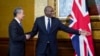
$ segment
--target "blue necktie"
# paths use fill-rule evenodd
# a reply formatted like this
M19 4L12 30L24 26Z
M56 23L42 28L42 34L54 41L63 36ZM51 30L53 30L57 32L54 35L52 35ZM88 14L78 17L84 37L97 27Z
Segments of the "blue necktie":
M50 31L50 19L48 17L48 21L47 28L48 34Z

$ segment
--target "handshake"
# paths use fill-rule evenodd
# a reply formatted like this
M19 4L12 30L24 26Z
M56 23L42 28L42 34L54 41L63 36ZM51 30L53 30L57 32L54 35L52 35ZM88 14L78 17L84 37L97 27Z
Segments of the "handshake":
M25 35L27 40L31 38L31 35L29 34L27 34Z

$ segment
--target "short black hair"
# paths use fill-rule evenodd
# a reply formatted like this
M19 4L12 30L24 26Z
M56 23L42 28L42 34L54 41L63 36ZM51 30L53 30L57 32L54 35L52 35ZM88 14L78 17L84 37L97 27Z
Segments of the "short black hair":
M46 6L44 9L45 12L47 9L48 8L52 8L52 6Z
M17 7L17 9L16 7L13 13L14 17L16 17L18 13L21 13L19 12L23 9L21 7Z

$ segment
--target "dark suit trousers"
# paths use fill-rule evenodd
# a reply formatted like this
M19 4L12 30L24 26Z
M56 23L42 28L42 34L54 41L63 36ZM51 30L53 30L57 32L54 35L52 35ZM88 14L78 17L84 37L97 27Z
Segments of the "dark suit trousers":
M50 48L50 43L47 43L46 52L45 50L46 54L45 56L50 56L50 51L51 53Z
M54 49L50 47L50 43L47 43L46 48L44 53L42 54L37 53L37 55L35 56L57 56L57 54L55 50L51 50Z

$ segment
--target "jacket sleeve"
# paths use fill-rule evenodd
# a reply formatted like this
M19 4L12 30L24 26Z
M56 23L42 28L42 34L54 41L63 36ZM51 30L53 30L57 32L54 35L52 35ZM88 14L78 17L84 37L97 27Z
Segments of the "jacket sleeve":
M25 35L19 35L17 28L17 25L16 27L13 23L11 26L10 24L9 31L10 38L14 41L25 41Z
M76 30L65 25L60 22L60 20L58 20L59 25L59 29L66 32L73 34L75 34L80 35L78 30Z
M37 34L38 30L37 19L36 20L33 27L31 33L30 31L31 38Z

